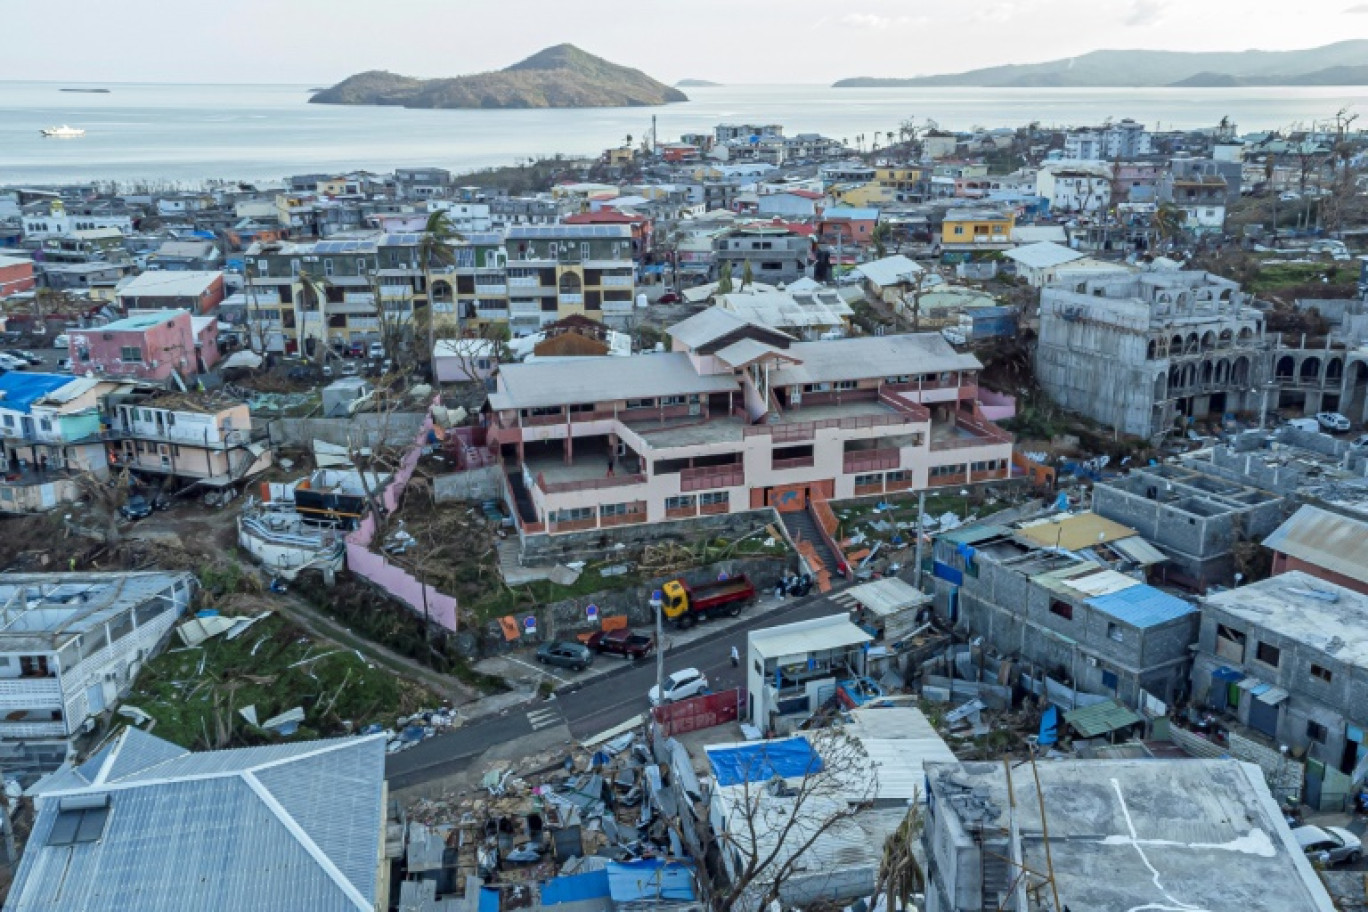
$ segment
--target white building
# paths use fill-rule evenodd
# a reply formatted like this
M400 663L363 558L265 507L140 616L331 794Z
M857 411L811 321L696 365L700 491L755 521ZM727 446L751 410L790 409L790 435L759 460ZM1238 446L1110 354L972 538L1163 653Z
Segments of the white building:
M460 234L489 232L493 230L493 222L490 205L482 203L465 203L448 200L438 200L432 199L427 201L428 212L442 211L446 213L451 229Z
M159 653L175 621L186 611L197 583L191 573L117 573L6 574L0 582L0 760L7 776L50 772L67 759L71 740L126 693L147 659Z
M1082 130L1069 133L1065 136L1064 153L1065 158L1080 160L1130 160L1150 154L1152 150L1151 136L1140 123L1128 118L1095 130Z
M65 235L77 231L84 231L104 229L114 229L125 235L131 235L133 231L133 220L131 216L107 214L95 215L68 214L62 202L55 200L50 203L48 212L25 215L22 219L23 230L26 237L37 235Z
M747 634L747 713L753 724L765 731L773 726L776 716L799 714L806 716L834 694L839 681L864 674L863 647L874 640L873 636L857 626L846 615L834 615L751 631Z
M1036 175L1036 194L1049 200L1051 209L1056 212L1098 213L1106 211L1111 205L1111 173L1107 166L1084 162L1067 162L1063 163L1052 163L1042 168Z

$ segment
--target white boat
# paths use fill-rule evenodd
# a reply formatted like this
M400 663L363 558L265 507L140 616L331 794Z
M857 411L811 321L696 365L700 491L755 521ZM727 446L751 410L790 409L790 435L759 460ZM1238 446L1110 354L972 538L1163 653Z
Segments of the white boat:
M84 129L74 128L64 124L63 126L45 128L40 131L44 137L61 138L72 138L84 136L86 131Z

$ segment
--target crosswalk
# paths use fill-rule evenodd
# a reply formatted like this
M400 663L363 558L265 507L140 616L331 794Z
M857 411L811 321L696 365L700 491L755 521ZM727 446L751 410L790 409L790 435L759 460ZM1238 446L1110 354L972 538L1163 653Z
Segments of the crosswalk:
M526 713L527 720L533 731L557 725L562 722L562 717L559 711L553 708L540 708Z
M847 590L843 590L827 596L828 601L840 608L847 610L852 610L860 606L860 602Z

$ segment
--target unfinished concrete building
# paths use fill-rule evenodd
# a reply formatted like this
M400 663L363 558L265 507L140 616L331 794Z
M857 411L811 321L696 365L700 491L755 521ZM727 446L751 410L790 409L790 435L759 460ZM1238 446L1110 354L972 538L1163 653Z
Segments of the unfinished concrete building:
M1260 407L1261 388L1268 360L1261 312L1249 305L1236 283L1204 272L1154 270L1130 275L1108 274L1047 287L1042 293L1039 341L1035 358L1036 375L1043 388L1059 405L1129 434L1152 438L1173 427L1179 416L1198 418Z
M1156 572L1163 580L1201 591L1212 585L1230 585L1237 570L1234 549L1240 541L1259 541L1280 525L1287 510L1282 496L1205 470L1209 463L1196 462L1191 464L1167 464L1134 468L1126 475L1094 485L1092 509L1102 516L1133 528L1169 558Z
M1311 864L1296 843L1257 766L1233 760L1066 760L1038 763L1033 771L998 763L926 764L929 793L922 840L927 860L926 912L1019 912L1186 909L1213 912L1331 912L1335 907Z
M1196 638L1198 618L1195 606L1141 582L1139 562L1131 561L1132 576L1081 555L1090 548L1069 549L1062 529L1058 546L1040 544L1052 527L1037 525L1024 529L984 524L970 527L937 537L934 564L937 609L970 637L978 636L995 652L1014 659L1032 682L1030 686L1069 707L1112 698L1135 708L1141 701L1141 690L1169 703L1185 684L1189 662L1188 647Z

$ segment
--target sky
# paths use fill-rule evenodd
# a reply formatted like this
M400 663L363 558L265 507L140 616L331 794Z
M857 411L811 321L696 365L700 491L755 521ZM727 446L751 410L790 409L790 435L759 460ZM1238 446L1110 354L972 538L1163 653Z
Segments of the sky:
M450 76L501 68L550 45L568 42L617 63L636 67L665 82L697 77L725 83L825 83L851 76L912 76L1061 58L1105 48L1183 50L1301 49L1368 35L1368 2L1349 0L1077 0L540 0L0 0L0 80L330 84L359 71L378 68L423 77Z

